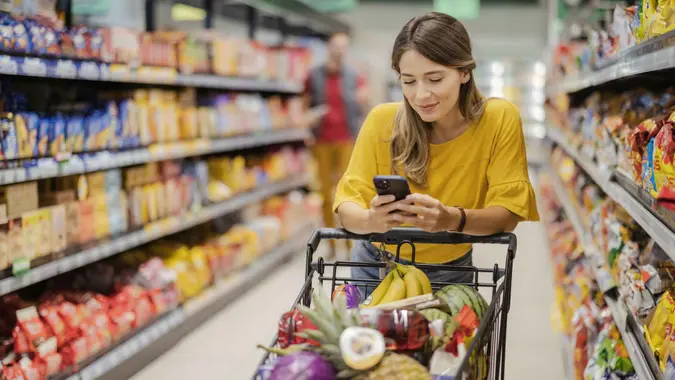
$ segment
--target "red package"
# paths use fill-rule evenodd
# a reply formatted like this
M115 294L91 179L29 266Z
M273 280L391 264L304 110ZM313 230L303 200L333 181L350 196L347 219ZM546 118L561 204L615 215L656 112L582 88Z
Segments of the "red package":
M34 363L46 377L56 374L61 371L62 363L62 357L57 351L57 341L56 337L51 337L44 342L38 349Z
M81 324L84 321L86 314L85 308L81 307L81 305L76 305L70 302L66 301L58 305L58 312L62 319L65 323L69 330L74 331L78 331Z
M2 379L5 380L25 380L25 377L23 372L20 366L18 365L13 365L9 366L6 366L2 368Z
M63 359L60 353L55 352L42 357L36 357L35 364L40 368L40 372L46 377L50 377L56 375L62 371L63 367Z
M63 365L68 367L75 365L84 360L88 357L88 343L86 337L79 337L72 340L65 345L61 350Z
M32 350L34 350L50 336L48 330L40 318L37 309L33 306L17 311L17 322L21 329L25 335Z
M660 192L657 198L657 205L661 206L671 211L675 211L675 189L668 187L663 187Z
M147 297L143 297L137 301L134 307L135 319L133 328L139 328L147 324L154 315L153 307L150 301Z
M154 311L156 315L162 314L167 310L167 306L166 301L164 297L163 291L160 289L156 289L149 291L148 296L153 306Z
M26 354L31 352L31 348L28 340L25 334L17 324L13 330L12 334L12 338L14 342L14 352L18 354Z
M32 362L28 357L25 357L19 361L19 365L24 375L24 380L40 380L46 377L46 375L41 374L39 366Z
M119 306L114 308L108 313L112 327L112 332L114 339L118 339L129 333L132 330L135 319L135 316L131 309L125 306Z
M318 345L316 342L299 337L297 334L306 330L317 330L316 326L307 318L297 310L295 309L283 314L278 325L278 341L280 348L284 349L291 345L306 343L309 343L314 345Z
M99 339L103 346L108 346L112 344L113 340L113 335L111 331L111 325L110 320L107 314L103 313L98 313L91 318L88 322L84 324L83 330L89 335L96 335Z
M109 307L109 299L101 294L95 294L85 302L86 308L93 313L102 312L106 312Z
M375 329L382 333L387 343L387 349L394 350L417 350L422 348L426 343L430 335L428 322L422 314L413 310L392 310L370 309L360 309L359 314L362 327L367 327Z
M68 339L68 328L63 320L60 316L56 307L54 306L44 306L39 309L40 315L50 330L52 335L56 338L58 347L62 346Z

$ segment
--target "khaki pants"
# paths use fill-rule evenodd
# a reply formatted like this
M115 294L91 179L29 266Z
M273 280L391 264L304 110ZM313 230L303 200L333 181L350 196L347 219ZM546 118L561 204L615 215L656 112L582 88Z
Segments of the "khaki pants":
M317 163L318 176L324 201L323 206L323 213L324 225L327 227L335 227L335 216L333 212L333 204L336 186L346 169L348 165L353 146L353 142L348 141L344 142L317 142L313 149L313 153ZM331 239L330 243L332 248L335 249L335 241ZM347 241L347 247L350 248L351 244Z

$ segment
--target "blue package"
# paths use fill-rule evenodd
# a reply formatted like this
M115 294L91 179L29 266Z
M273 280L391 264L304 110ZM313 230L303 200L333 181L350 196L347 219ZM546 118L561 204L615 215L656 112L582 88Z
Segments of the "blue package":
M21 53L28 53L30 50L30 37L28 32L24 23L12 18L8 20L13 32L13 45L12 47L13 51Z
M654 170L654 165L653 158L655 138L651 138L647 145L647 148L643 154L642 167L642 180L643 188L648 192L654 196L657 197Z
M77 153L82 152L84 148L84 122L83 117L79 116L71 116L66 123L66 150L70 152Z
M136 105L132 99L126 99L121 101L119 107L119 121L117 126L118 130L117 129L116 137L122 141L120 148L133 148L141 146L139 131L138 114Z
M0 12L0 49L7 52L14 50L14 31L10 22L11 16Z
M14 123L12 116L2 116L0 119L0 127L2 130L2 149L4 156L4 160L12 160L18 158L18 140Z
M50 152L53 157L60 153L67 152L68 150L66 140L66 130L67 126L65 118L60 115L51 118L51 128L50 132L49 139Z
M27 34L29 43L28 47L28 51L32 54L39 55L44 55L46 51L46 41L44 37L42 27L37 21L29 19L25 19L23 23Z
M49 136L53 133L51 132L52 126L52 122L51 118L47 117L42 117L37 120L38 128L38 140L36 145L35 143L35 157L44 157L48 155L49 151Z

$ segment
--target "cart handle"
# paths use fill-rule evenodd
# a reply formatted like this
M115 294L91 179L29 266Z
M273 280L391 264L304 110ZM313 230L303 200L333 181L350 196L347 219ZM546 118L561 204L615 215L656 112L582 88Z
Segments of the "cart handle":
M402 228L395 228L388 232L362 235L352 233L343 229L325 228L315 230L308 243L308 247L312 252L316 251L321 240L363 240L394 245L398 245L402 243L458 244L501 244L508 245L508 254L514 258L517 247L517 239L514 233L503 233L486 236L477 236L458 233L446 232L429 233L417 228L404 227Z

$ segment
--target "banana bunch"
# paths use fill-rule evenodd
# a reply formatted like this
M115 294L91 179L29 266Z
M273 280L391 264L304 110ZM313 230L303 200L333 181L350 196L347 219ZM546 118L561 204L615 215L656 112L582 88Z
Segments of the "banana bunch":
M424 272L414 266L396 263L394 267L362 305L362 307L371 307L422 295L432 293L432 289L430 281Z

